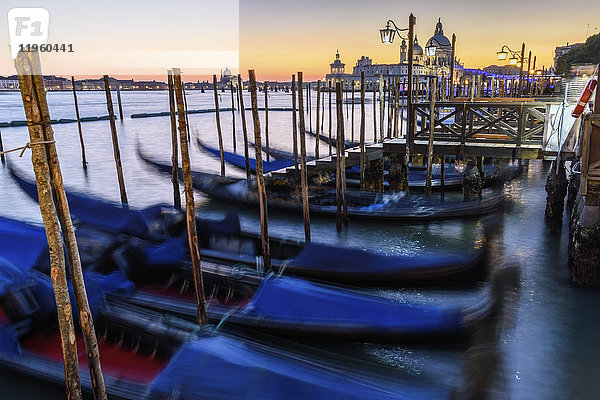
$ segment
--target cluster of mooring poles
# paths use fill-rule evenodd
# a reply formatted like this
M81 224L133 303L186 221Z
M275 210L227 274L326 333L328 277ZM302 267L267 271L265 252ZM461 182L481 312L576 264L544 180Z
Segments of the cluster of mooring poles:
M37 52L19 52L15 60L21 94L26 116L30 141L22 149L31 148L40 209L46 233L50 258L50 273L57 309L58 323L64 362L67 399L81 399L82 395L79 374L79 366L74 319L79 320L95 399L107 399L106 392L93 320L85 288L79 251L65 191L55 143L42 75L41 63ZM71 303L67 281L67 258L75 297L76 309ZM78 310L78 315L74 315L74 310Z

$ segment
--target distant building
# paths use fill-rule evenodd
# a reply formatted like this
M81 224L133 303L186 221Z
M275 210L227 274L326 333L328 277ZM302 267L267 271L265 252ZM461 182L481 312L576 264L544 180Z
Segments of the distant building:
M572 50L584 44L582 43L578 43L570 44L567 42L568 43L564 46L560 46L555 48L554 64L554 68L556 71L558 64L558 59Z
M12 76L6 77L0 76L0 90L18 90L19 88L19 84L18 80L16 76Z
M43 78L44 85L46 90L68 90L72 89L72 85L71 80L63 77L58 77L54 75L44 75Z
M133 82L131 86L131 90L166 90L169 88L168 87L167 83L159 81L153 80L151 81L137 81ZM111 88L113 86L112 82L111 84Z
M491 65L482 69L483 71L490 74L508 76L519 76L520 68L514 65L501 65L503 66L495 65Z
M406 79L408 75L408 47L406 42L403 38L400 48L400 62L389 64L376 64L369 57L363 56L356 63L351 74L345 72L345 64L341 61L339 52L336 53L336 58L330 65L330 73L326 75L326 82L334 87L336 82L343 82L345 91L351 88L353 84L356 88L360 85L361 73L365 72L366 90L372 90L374 83L378 82L380 75L388 83L398 78ZM444 34L441 18L436 25L433 36L427 42L426 47L435 47L435 55L429 56L420 45L416 34L413 43L413 75L423 82L427 76L449 76L452 63L452 46L450 41ZM455 68L456 75L460 74L460 69Z

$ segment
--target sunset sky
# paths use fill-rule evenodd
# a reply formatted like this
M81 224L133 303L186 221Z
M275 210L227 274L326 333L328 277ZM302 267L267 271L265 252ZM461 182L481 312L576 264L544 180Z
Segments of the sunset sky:
M91 76L108 74L125 78L163 79L167 67L180 66L187 80L201 79L226 67L244 74L251 68L256 69L258 79L289 80L290 74L303 70L307 79L321 79L328 71L328 67L338 48L349 72L361 54L368 56L380 63L398 62L398 41L391 45L381 44L378 30L391 18L401 27L407 26L410 11L417 17L416 33L422 46L433 33L437 21L441 16L446 36L457 35L457 55L467 67L482 67L497 63L495 54L504 43L517 51L523 41L538 59L538 66L551 66L555 46L579 42L600 29L600 2L590 2L584 7L566 10L564 1L550 0L543 1L425 0L414 2L399 0L305 0L301 2L288 0L245 0L239 3L235 0L180 0L176 2L141 0L91 2L6 0L0 5L0 44L6 49L0 59L0 75L13 75L14 69L8 48L7 11L13 7L45 7L50 13L49 43L72 43L75 51L71 54L42 54L44 74Z

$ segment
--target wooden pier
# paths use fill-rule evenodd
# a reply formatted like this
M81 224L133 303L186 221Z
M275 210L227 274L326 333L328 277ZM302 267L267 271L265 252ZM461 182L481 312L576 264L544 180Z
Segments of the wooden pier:
M433 153L437 155L452 155L462 157L488 157L502 159L555 159L558 151L547 148L543 143L547 143L545 129L549 105L560 103L555 98L542 101L527 99L488 98L469 101L459 99L434 103L434 122ZM368 162L396 153L427 154L429 143L429 124L431 106L429 102L413 103L409 118L416 122L409 131L408 137L388 138L379 143L365 144L365 157ZM335 155L306 163L309 175L313 170L335 168ZM347 166L360 164L360 147L346 149ZM293 166L270 173L275 177L283 177L292 172ZM561 152L561 159L571 159L574 155L572 149Z

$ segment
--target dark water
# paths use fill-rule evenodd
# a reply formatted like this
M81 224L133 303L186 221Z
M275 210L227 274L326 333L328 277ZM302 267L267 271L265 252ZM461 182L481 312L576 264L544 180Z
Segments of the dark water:
M566 225L561 234L551 234L546 230L543 219L545 201L544 182L548 167L539 160L526 163L523 177L505 186L504 190L509 201L501 231L493 244L493 262L516 261L521 267L520 295L507 307L507 318L500 342L502 361L497 372L500 378L493 388L494 398L535 399L595 399L600 397L600 347L598 343L600 296L599 292L577 289L569 284L566 265L568 232ZM477 220L435 222L413 225L382 221L377 223L354 221L339 235L335 230L335 220L314 216L312 220L313 240L392 253L416 253L441 249L459 252L470 247L480 237L481 227ZM135 151L138 140L146 153L166 161L170 156L170 124L168 116L144 119L126 119L117 123L126 185L131 207L142 207L161 202L171 202L171 181L139 160ZM82 171L76 123L54 126L65 185L69 188L118 202L119 196L108 121L83 123L83 128L89 165L87 173ZM464 348L426 348L414 346L379 346L365 344L331 348L391 366L401 375L416 383L433 381L447 389L460 384L464 366ZM40 221L39 208L11 180L5 168L0 167L0 215L32 221ZM0 379L0 398L63 398L61 388L49 388L10 374L1 374ZM474 289L467 291L446 291L402 290L381 292L399 300L437 301L466 303L478 297L478 291ZM168 110L168 98L165 92L123 92L125 114ZM272 148L292 150L290 112L271 112L269 131ZM273 235L302 239L302 216L274 212L269 215L270 231ZM214 114L191 114L191 130L205 141L217 146ZM24 119L19 93L0 94L0 121ZM49 93L48 98L52 118L74 118L71 93ZM79 99L82 116L106 115L104 93L80 93ZM219 172L219 161L191 145L193 169L211 172ZM21 146L29 140L25 128L3 128L2 135L5 149ZM196 194L200 210L204 215L219 216L234 208ZM214 107L212 93L201 94L189 91L188 108L193 109ZM239 211L244 229L258 232L258 216L255 210L243 209ZM221 116L226 149L232 150L231 112L224 112ZM13 152L8 158L16 168L32 176L29 152L21 159ZM290 106L290 95L277 93L270 96L270 105ZM372 105L367 105L367 138L372 138ZM242 148L240 117L236 113L238 150ZM243 176L243 172L227 166L227 174ZM222 94L222 107L230 106L229 94ZM359 111L356 107L355 134L358 138ZM314 152L315 142L308 137L307 150ZM346 119L347 138L351 136L350 119ZM329 148L321 143L320 154L326 154ZM250 98L245 94L245 104L250 106ZM260 119L264 127L264 112Z

